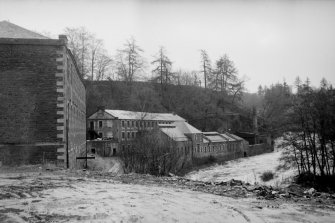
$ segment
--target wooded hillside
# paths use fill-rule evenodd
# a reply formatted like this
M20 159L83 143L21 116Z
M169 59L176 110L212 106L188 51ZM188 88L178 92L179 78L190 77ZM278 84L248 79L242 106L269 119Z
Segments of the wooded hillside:
M251 109L242 108L241 104L236 103L232 104L232 98L226 95L221 95L214 91L195 86L173 85L165 85L163 90L160 84L148 82L132 82L132 83L120 81L90 81L86 80L87 100L87 114L88 116L95 112L98 106L104 106L110 109L117 109L150 112L174 112L186 119L193 125L203 131L223 131L227 130L236 131L240 130L247 131L252 129L251 113Z

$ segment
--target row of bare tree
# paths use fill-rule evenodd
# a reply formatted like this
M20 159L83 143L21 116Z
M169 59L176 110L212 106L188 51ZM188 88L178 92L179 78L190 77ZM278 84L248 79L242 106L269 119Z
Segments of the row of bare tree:
M133 37L127 40L121 49L117 50L116 55L111 56L106 49L102 40L97 38L94 34L82 27L80 28L66 28L65 33L68 37L69 42L68 46L71 50L76 60L81 73L85 79L96 80L107 80L105 79L124 81L130 83L140 79L149 80L161 84L162 88L168 84L200 86L211 89L217 92L220 92L226 95L231 95L235 98L240 98L244 87L244 80L238 79L238 72L233 62L226 54L218 59L213 68L209 56L205 50L201 50L201 69L194 71L173 70L173 64L168 56L164 47L160 47L157 53L150 64L153 68L151 72L152 76L145 74L148 68L148 64L143 56L143 49L137 45L136 41Z
M300 174L305 173L311 174L315 176L335 176L335 89L323 79L319 88L312 88L308 81L302 85L298 78L296 82L297 89L297 93L292 96L292 105L288 112L287 132L284 135L285 142L289 147L289 151L298 168Z

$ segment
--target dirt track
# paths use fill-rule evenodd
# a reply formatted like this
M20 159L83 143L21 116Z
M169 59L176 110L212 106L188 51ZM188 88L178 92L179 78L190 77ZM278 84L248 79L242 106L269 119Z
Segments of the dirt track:
M73 177L74 173L59 172L55 173L43 172L42 173L10 174L0 173L0 222L135 222L332 222L335 217L334 206L317 206L304 203L288 203L276 200L259 200L254 197L240 198L235 198L210 194L179 187L172 184L163 184L159 185L146 180L136 179L141 184L132 184L129 180L125 184L121 177L91 177ZM142 177L137 174L137 178Z

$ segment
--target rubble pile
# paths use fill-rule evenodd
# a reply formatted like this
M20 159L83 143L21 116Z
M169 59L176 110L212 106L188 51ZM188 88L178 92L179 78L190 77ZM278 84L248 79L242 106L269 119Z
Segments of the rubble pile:
M252 185L239 180L234 180L234 179L224 182L211 182L195 181L171 174L168 176L162 176L158 177L147 174L137 174L135 173L119 175L112 175L107 173L87 172L83 175L87 177L92 177L96 179L109 179L123 183L130 184L138 184L147 185L149 184L161 186L168 186L215 194L217 195L238 198L256 197L257 199L274 200L278 200L278 199L297 202L298 201L302 201L327 204L335 204L335 194L324 193L316 191L314 188L304 188L296 184L291 184L290 186L283 188L275 188L271 186L259 185Z

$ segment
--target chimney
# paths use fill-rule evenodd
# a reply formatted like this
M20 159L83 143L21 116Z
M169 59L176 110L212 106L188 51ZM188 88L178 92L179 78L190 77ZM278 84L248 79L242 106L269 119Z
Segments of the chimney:
M253 130L255 134L258 134L258 124L257 115L257 111L255 107L253 109Z
M100 110L105 111L105 106L98 106L97 108L98 112Z
M68 40L66 35L59 35L59 39L63 44L67 46Z

